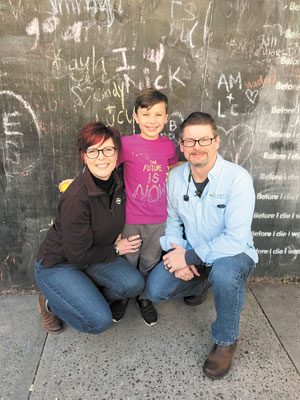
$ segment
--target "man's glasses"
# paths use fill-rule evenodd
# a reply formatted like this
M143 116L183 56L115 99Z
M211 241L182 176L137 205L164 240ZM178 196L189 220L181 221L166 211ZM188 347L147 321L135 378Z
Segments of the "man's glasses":
M207 138L195 139L191 139L181 140L182 143L184 147L194 147L196 144L197 143L201 146L203 147L211 145L212 141L218 136L216 136L212 138Z
M116 148L114 147L106 147L102 149L91 149L85 150L85 152L86 156L90 159L94 159L98 158L99 154L102 152L105 157L110 157L114 156L116 152Z

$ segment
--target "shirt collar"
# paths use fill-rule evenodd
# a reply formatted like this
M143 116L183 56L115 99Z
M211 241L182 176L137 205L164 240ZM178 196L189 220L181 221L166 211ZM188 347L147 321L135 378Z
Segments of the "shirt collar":
M209 180L213 180L214 179L218 176L221 169L222 169L222 165L224 161L224 159L218 154L217 153L217 157L213 167L212 168L208 173L208 176ZM190 167L188 162L186 162L185 166L184 164L183 175L185 180L188 181L188 179L190 172Z
M218 154L217 153L217 157L213 167L212 168L208 173L209 180L214 179L218 176L219 176L220 170L222 169L222 165L224 161L224 159Z

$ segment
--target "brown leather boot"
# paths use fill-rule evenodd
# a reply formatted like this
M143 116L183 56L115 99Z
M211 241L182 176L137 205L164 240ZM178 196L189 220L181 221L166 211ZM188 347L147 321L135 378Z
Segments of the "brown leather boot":
M219 379L226 375L229 372L233 356L235 350L237 345L237 340L234 343L228 346L222 346L215 344L212 349L208 355L203 367L203 373L207 376L214 379Z
M40 293L38 302L37 307L38 305L38 309L41 314L41 322L42 326L47 332L55 334L58 334L62 332L62 321L54 314L48 311L47 307L46 306L46 298Z

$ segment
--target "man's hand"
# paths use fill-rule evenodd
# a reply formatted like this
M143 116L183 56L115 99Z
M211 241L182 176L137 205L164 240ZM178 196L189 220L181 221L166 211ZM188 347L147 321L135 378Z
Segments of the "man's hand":
M174 249L174 250L164 255L163 257L165 268L169 270L172 273L176 271L184 268L188 266L187 265L185 261L185 253L186 251L182 246L171 243L170 244Z
M200 275L194 265L190 266L191 267L187 266L185 259L185 255L186 251L182 246L174 244L175 243L170 243L170 245L175 249L163 256L164 264L166 269L168 269L170 273L188 268L191 273L187 273L187 277L190 277L192 273L192 275L191 280L194 275L199 276L201 276ZM184 276L186 275L185 273ZM185 279L188 280L190 279Z

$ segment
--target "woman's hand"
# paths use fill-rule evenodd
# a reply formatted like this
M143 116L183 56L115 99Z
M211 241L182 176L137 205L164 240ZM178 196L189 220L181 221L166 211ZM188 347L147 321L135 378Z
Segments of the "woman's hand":
M117 245L119 249L119 255L123 255L129 253L133 253L138 252L143 241L140 239L140 235L137 235L131 236L127 238L122 239L121 233L117 239L115 243L115 245Z

